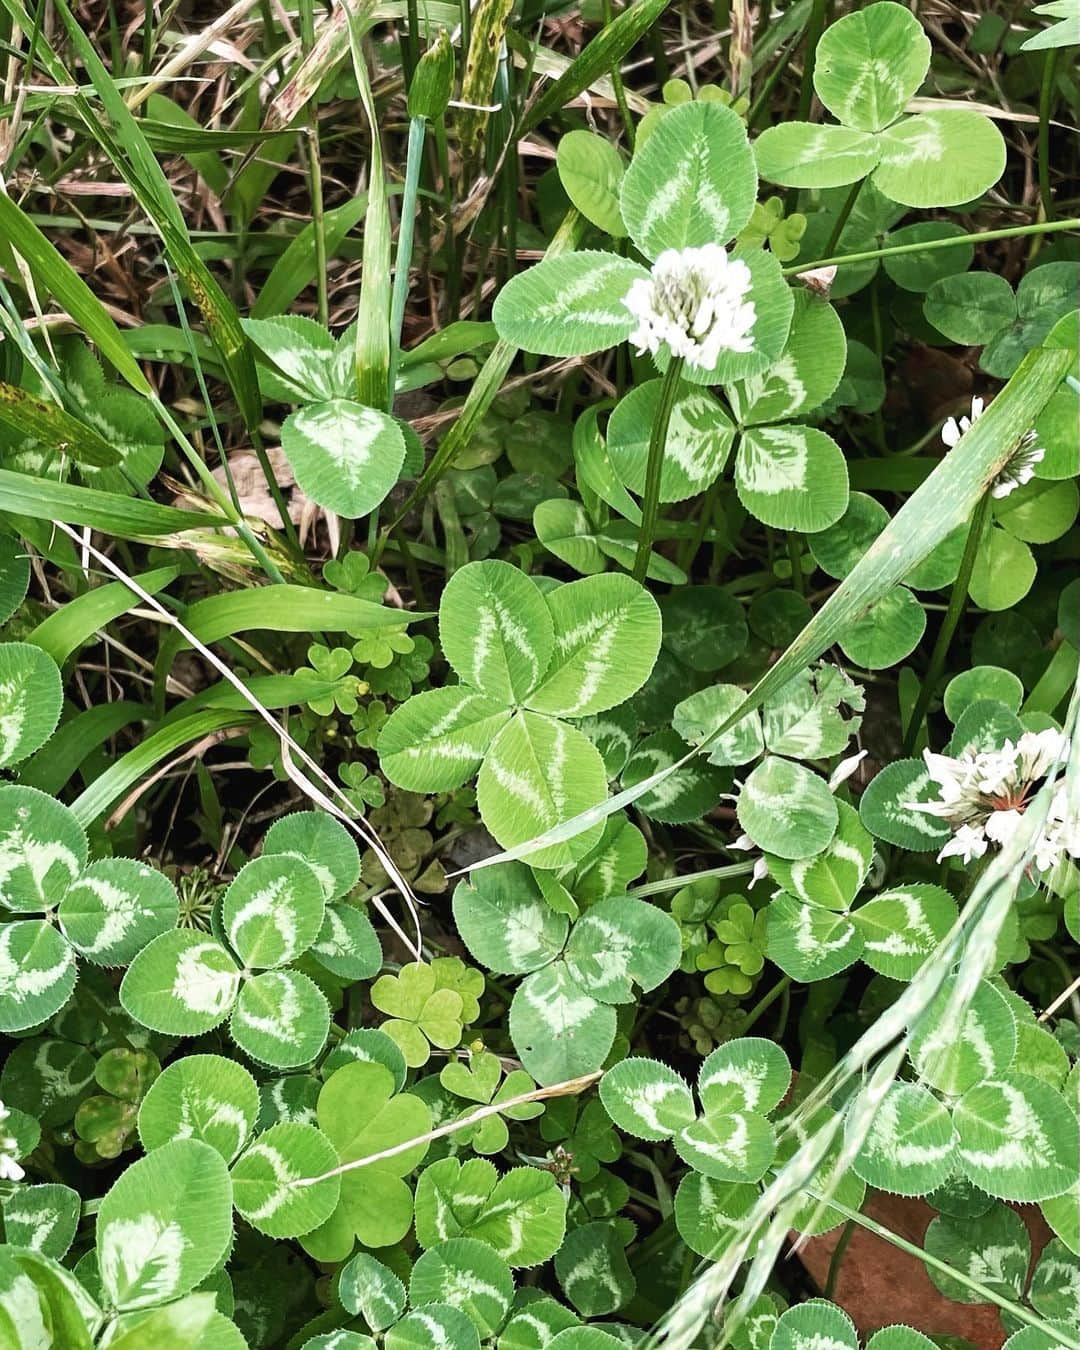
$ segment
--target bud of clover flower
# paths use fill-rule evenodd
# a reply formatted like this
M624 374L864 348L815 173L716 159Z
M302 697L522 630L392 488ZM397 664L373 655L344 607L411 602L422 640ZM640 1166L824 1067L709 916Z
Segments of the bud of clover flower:
M641 352L656 354L665 343L673 355L704 369L714 368L722 351L748 352L752 347L751 333L756 319L755 305L748 298L752 280L749 268L743 260L731 258L724 248L710 243L701 247L664 251L656 258L650 277L634 281L622 302L639 323L628 339Z

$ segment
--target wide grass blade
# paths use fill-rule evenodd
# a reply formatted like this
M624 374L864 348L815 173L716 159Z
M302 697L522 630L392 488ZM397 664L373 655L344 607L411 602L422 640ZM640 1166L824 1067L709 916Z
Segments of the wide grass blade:
M258 720L250 708L243 711L215 708L190 711L182 718L153 732L128 753L113 761L71 804L71 809L84 828L91 825L130 788L182 747L229 728L246 729Z
M32 630L24 640L46 651L59 666L89 638L139 603L139 596L120 581L105 583L69 600ZM171 564L140 574L136 579L140 586L154 595L166 587L180 575L182 568L179 564Z
M92 488L58 482L0 468L0 512L83 526L125 539L157 541L181 531L223 526L222 517L203 512L183 510Z
M48 291L118 372L138 392L150 397L152 390L142 371L129 350L119 330L103 305L69 263L14 201L0 190L0 235L25 261L38 284Z
M389 384L391 357L391 226L379 124L366 63L362 52L359 20L349 14L349 38L354 70L369 128L371 147L368 175L368 207L363 240L362 270L356 341L357 390L360 403L390 412L393 399Z
M289 243L270 271L251 310L251 317L257 319L283 314L304 288L314 280L316 267L315 223L311 220ZM327 255L331 257L367 210L367 193L362 193L341 206L327 211L323 219Z
M491 115L487 108L491 103L500 56L510 15L513 8L512 0L480 0L474 11L468 51L463 72L461 101L465 106L460 111L457 122L465 181L470 177L470 166L480 159L485 134Z
M93 467L103 468L119 464L122 458L120 452L97 432L56 404L42 399L16 386L0 381L0 421L27 437L57 452Z
M788 648L727 719L707 739L674 764L541 835L474 865L472 870L526 857L540 849L570 839L641 797L685 765L833 645L840 635L959 525L963 525L1071 367L1074 354L1065 350L1039 349L1028 353L1001 393L909 499L847 577Z
M525 115L519 134L526 135L619 63L657 20L668 6L670 0L638 0L610 22L576 57L565 72L544 91Z

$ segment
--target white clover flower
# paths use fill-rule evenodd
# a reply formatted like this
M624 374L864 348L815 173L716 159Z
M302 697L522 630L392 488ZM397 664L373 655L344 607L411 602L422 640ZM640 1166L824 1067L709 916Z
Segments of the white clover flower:
M974 859L980 858L986 853L988 846L983 830L969 825L962 825L940 851L938 857L939 861L949 856L959 856L964 863L969 863Z
M754 303L748 299L752 278L746 262L732 258L722 246L710 244L701 247L663 251L654 263L650 278L634 280L622 303L639 322L629 338L640 354L646 350L655 355L665 343L673 355L704 369L714 369L722 351L748 352L752 347L751 331L757 318Z
M839 762L828 779L828 787L830 792L834 792L855 773L861 763L868 753L865 748Z
M991 495L997 499L1004 498L1018 487L1027 483L1034 477L1035 467L1045 456L1045 449L1037 445L1037 437L1035 431L1028 431L1023 435L1008 462L995 478L991 486ZM961 437L984 412L984 399L975 396L971 402L970 417L960 417L959 424L953 416L948 419L942 429L942 441L950 449L956 445Z
M23 1179L25 1172L18 1162L16 1152L18 1144L16 1139L2 1132L3 1124L10 1116L10 1112L0 1100L0 1180L15 1181Z
M939 798L935 801L906 803L907 808L940 818L952 826L953 834L938 854L939 860L955 855L967 863L983 856L991 845L1004 846L1013 838L1040 783L1068 751L1068 739L1052 727L1041 732L1024 732L1015 744L1008 739L1000 750L968 751L956 757L924 751L924 760L931 779L938 786ZM1080 857L1080 822L1068 819L1064 786L1055 792L1044 829L1034 842L1034 865L1043 873L1055 867L1067 853Z
M1035 431L1028 431L1023 437L1009 461L995 479L991 489L992 497L999 499L1007 496L1016 488L1027 483L1034 477L1036 465L1042 461L1045 456L1045 449L1038 445Z
M961 417L958 424L956 418L950 416L943 426L941 435L943 443L950 449L954 448L962 436L982 414L984 410L984 400L980 397L973 397L970 410L970 416Z

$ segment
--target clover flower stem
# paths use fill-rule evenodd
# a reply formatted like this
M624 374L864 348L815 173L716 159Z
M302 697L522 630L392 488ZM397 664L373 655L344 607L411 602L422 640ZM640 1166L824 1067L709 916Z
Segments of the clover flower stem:
M776 1000L784 994L791 984L791 977L783 976L754 1006L746 1015L739 1029L739 1035L743 1036L760 1018Z
M826 255L831 255L838 243L841 235L850 217L865 179L859 179L850 189L840 211L825 249Z
M1049 129L1055 89L1055 79L1058 61L1059 49L1051 48L1045 52L1039 100L1039 124L1037 142L1037 153L1039 192L1044 217L1050 222L1053 217L1053 198L1050 180L1049 145Z
M651 430L646 471L645 489L642 504L642 518L633 571L633 578L642 583L646 577L658 517L660 485L668 430L681 378L684 361L683 357L673 357L663 378L656 419Z
M991 495L988 488L976 506L969 528L959 572L953 586L946 611L934 645L926 675L904 737L903 755L909 756L914 748L929 707L930 701L943 673L950 644L966 604L968 587L989 513Z
M848 1219L845 1224L839 1239L833 1251L829 1264L826 1281L822 1296L827 1299L833 1299L835 1295L835 1290L843 1260L856 1227L854 1220Z
M951 236L941 239L889 246L834 256L828 256L812 261L795 264L782 270L785 277L796 276L828 266L836 266L946 248L1012 238L1034 236L1068 230L1080 230L1080 217L1066 220L1045 221L1027 225Z

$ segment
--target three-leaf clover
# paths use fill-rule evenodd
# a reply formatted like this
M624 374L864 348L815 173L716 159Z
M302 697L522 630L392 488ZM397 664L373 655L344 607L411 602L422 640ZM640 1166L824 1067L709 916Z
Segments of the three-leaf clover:
M658 606L642 585L623 575L594 576L560 586L545 595L527 575L503 561L472 562L453 575L442 596L439 622L443 651L462 683L420 693L390 716L377 743L383 772L393 782L414 792L440 792L462 786L478 769L477 800L484 823L502 846L511 848L598 804L606 795L607 777L601 756L589 739L565 720L608 709L630 697L648 679L660 645L661 624ZM529 859L537 867L558 867L582 857L599 839L604 824L600 821L570 841L538 849Z
M674 251L714 248L731 240L749 223L757 195L757 174L744 123L737 114L717 101L685 103L666 112L637 150L619 185L619 214L635 245L649 261ZM528 351L546 355L583 355L627 341L638 322L624 302L634 282L648 282L650 274L641 264L612 253L582 251L544 260L507 283L494 303L493 318L501 338ZM687 368L685 379L710 385L745 378L766 370L781 354L791 320L792 296L775 255L760 248L744 248L734 254L748 269L754 315L745 347L721 351L712 369Z
M472 1050L467 1060L459 1059L450 1061L440 1072L439 1081L448 1092L482 1106L501 1104L532 1091L536 1084L524 1070L513 1069L503 1077L502 1066L497 1056L481 1048ZM466 1143L476 1152L482 1154L500 1153L507 1146L509 1135L506 1120L527 1120L542 1115L545 1108L543 1102L526 1102L503 1110L480 1121L469 1131L462 1131L454 1137ZM476 1107L471 1105L461 1113L468 1116Z
M870 174L874 186L888 198L911 207L956 206L976 199L999 179L1005 165L1005 144L999 131L985 115L961 106L939 108L904 117L908 102L921 86L929 68L931 47L919 21L902 5L884 0L842 17L825 31L817 46L813 80L818 97L840 124L781 123L763 132L754 145L759 172L765 179L790 187L827 188L854 183Z
M244 320L243 327L263 358L258 369L264 393L282 402L299 404L281 426L281 445L301 490L321 507L350 519L366 515L378 506L397 482L405 460L406 444L401 425L383 411L356 402L355 329L351 329L336 340L317 323L300 315Z
M678 965L682 938L671 916L643 901L621 895L596 902L574 923L547 903L528 866L510 862L475 873L472 881L460 883L453 896L453 912L460 936L476 959L494 973L526 976L514 994L509 1017L511 1038L526 1070L542 1085L562 1081L599 1069L611 1048L616 1033L616 1005L633 1002L635 985L647 992L661 983Z
M431 1113L425 1102L410 1093L397 1092L394 1074L380 1063L354 1062L335 1070L320 1091L317 1108L318 1125L344 1163L371 1158L415 1138L421 1142L342 1175L339 1201L325 1222L300 1237L303 1247L318 1261L342 1261L350 1255L356 1238L369 1247L389 1246L405 1237L413 1218L413 1195L404 1178L420 1163L428 1147L425 1137L432 1127Z
M677 1073L655 1060L634 1057L622 1061L606 1072L600 1086L601 1100L614 1123L625 1132L652 1142L671 1138L678 1153L697 1172L718 1181L755 1182L762 1177L775 1158L776 1138L767 1116L781 1101L789 1088L792 1070L782 1049L772 1041L749 1036L720 1046L702 1063L697 1082L702 1111L698 1116L690 1089Z
M450 987L439 987L435 966L421 962L414 962L403 966L397 975L383 975L371 987L371 1000L376 1008L389 1015L390 1020L381 1024L381 1030L391 1037L400 1048L409 1067L420 1067L428 1061L432 1045L449 1050L459 1044L463 1033L464 1001L460 993Z
M229 945L210 935L180 928L160 935L134 958L119 990L123 1006L139 1023L166 1034L192 1036L208 1032L230 1016L230 1034L243 1051L256 1061L280 1068L295 1067L312 1061L325 1043L329 1025L329 1008L324 995L308 976L287 967L319 938L326 912L325 892L317 873L299 857L284 854L260 856L243 867L226 892L222 904L222 929Z
M0 1029L18 1031L45 1021L64 1005L75 987L77 954L98 965L121 965L131 960L147 943L175 926L180 908L175 888L163 874L135 859L109 858L87 864L88 841L77 819L66 806L45 794L26 786L0 785L0 906L23 917L4 923L0 935Z

